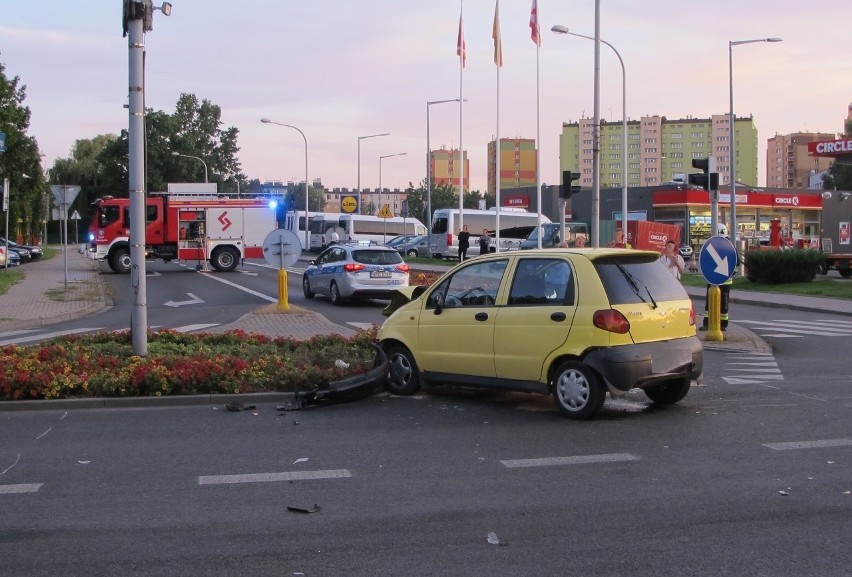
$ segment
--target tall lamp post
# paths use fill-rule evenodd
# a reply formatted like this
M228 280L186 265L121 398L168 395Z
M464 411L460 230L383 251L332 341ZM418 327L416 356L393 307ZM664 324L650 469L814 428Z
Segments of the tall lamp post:
M204 182L208 184L208 168L206 162L202 158L195 156L183 154L176 152L171 152L172 156L178 157L182 157L191 158L199 161L203 164L204 168Z
M387 136L391 133L381 133L379 134L375 134L363 136L359 136L357 140L358 145L357 150L358 150L357 161L357 186L358 214L362 214L361 195L360 170L361 163L360 162L360 151L361 141L365 139Z
M274 121L268 118L262 118L260 122L267 124L272 124L290 128L296 130L302 137L304 141L305 151L305 243L303 247L306 251L310 249L309 224L309 192L308 169L308 145L306 137L302 130L301 130L295 126Z
M732 60L733 47L738 45L765 42L781 42L782 38L764 38L760 39L756 39L736 41L729 41L729 96L730 100L729 104L730 108L729 115L730 160L729 164L730 176L730 228L729 233L736 247L738 239L738 232L736 216L736 166L735 143L736 139L735 120L733 97L733 83ZM718 231L711 231L711 235L716 235Z
M382 187L382 161L387 158L406 155L408 153L402 152L388 155L379 156L379 202L380 206L382 201L381 198L383 190ZM383 235L383 242L386 242L386 231Z
M427 235L431 236L431 218L432 214L431 205L432 188L431 159L430 132L430 106L437 104L459 102L458 98L454 99L450 99L431 101L427 101L427 114L426 116L427 124L426 128L427 132L427 155L426 159L427 165L427 212L426 219ZM427 251L430 258L432 257L431 246L431 237L427 242Z
M624 63L620 53L616 50L614 46L605 40L600 39L600 42L608 46L614 52L618 59L622 70L623 95L622 102L623 118L622 127L623 129L622 160L622 229L625 234L625 239L627 234L628 210L628 171L627 167L628 151L627 117L626 110L626 71ZM594 41L594 37L576 33L569 31L567 27L560 25L554 25L551 30L555 33L570 35Z

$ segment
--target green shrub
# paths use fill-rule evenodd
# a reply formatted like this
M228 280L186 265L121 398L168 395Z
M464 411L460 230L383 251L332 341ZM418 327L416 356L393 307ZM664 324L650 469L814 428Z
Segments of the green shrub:
M791 250L750 250L745 255L744 262L746 270L746 276L750 281L762 284L782 284L813 281L819 265L825 260L823 251L809 249L805 250L793 249Z

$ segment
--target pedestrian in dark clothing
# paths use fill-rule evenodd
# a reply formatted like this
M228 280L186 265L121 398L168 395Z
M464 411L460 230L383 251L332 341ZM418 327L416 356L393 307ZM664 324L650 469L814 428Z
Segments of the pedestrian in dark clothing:
M461 262L467 258L467 250L469 249L470 235L467 225L464 225L462 231L458 235L458 246L459 262Z
M491 241L489 234L487 229L483 229L481 235L478 240L480 251L480 255L488 254Z

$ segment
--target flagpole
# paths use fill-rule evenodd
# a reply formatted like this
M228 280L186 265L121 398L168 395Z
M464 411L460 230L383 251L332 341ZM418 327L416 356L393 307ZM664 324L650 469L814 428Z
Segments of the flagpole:
M495 232L496 252L500 252L500 230L501 194L501 166L500 159L501 155L499 122L500 116L500 69L502 65L502 51L499 20L499 0L496 0L495 9L495 15L492 35L494 40L495 46L494 59L496 67L496 127L495 150L495 175L496 227Z
M463 134L463 73L466 55L466 47L464 42L463 29L463 0L460 1L460 49L462 53L460 59L459 103L459 131L460 135L459 140L460 172L459 185L459 230L463 230L464 222L464 208L463 204L464 188L464 169Z
M541 186L540 163L541 156L540 119L540 84L539 65L540 43L540 34L537 4L536 0L533 0L533 8L536 18L535 22L536 64L536 141L537 148L536 161L536 193L538 214L537 227L542 219L542 205ZM538 236L538 249L542 248L542 235L540 230ZM561 217L560 223L564 221L564 213Z

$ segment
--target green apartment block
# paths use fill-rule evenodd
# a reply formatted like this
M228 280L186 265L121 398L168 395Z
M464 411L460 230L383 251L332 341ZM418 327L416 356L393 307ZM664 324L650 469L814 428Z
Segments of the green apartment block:
M730 117L726 114L703 118L689 118L672 120L659 116L650 116L627 122L627 139L625 148L623 122L601 122L600 141L600 188L621 188L626 163L628 187L656 186L669 182L686 181L686 175L697 170L692 168L691 159L708 157L712 158L719 176L720 187L730 183ZM584 187L592 187L593 147L593 119L583 119L575 123L564 123L560 141L560 171L572 170L581 174L580 184ZM735 117L736 137L736 180L752 187L757 185L758 165L757 134L753 117Z

